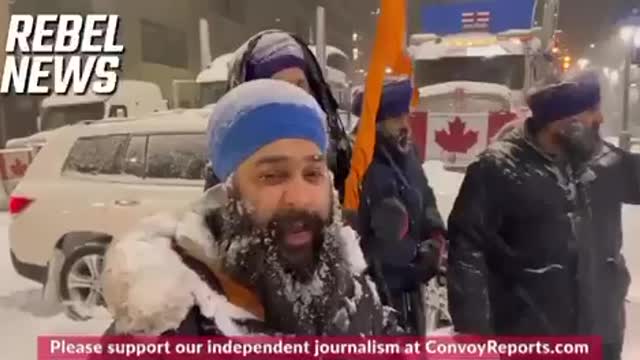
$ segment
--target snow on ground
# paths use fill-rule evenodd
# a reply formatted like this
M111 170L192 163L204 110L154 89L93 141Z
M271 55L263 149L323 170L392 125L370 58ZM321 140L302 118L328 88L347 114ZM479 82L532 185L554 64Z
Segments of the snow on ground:
M109 320L104 313L99 319L86 322L75 322L67 318L61 311L59 307L45 304L41 299L42 286L17 275L11 263L9 253L9 244L7 235L8 217L7 213L0 213L0 349L13 360L37 360L37 336L62 334L69 335L99 335L109 326Z
M0 348L14 360L35 360L37 352L36 339L38 335L100 335L110 323L107 314L102 314L96 319L85 322L76 322L68 319L57 306L49 306L41 301L41 285L22 278L16 274L10 262L7 229L9 219L7 213L0 213ZM426 162L424 169L436 194L443 217L448 216L462 179L463 174L446 171L440 162ZM624 211L625 251L631 272L640 276L640 238L640 221L640 207L625 207ZM638 284L632 284L628 309L627 333L624 360L633 360L640 359L640 279Z

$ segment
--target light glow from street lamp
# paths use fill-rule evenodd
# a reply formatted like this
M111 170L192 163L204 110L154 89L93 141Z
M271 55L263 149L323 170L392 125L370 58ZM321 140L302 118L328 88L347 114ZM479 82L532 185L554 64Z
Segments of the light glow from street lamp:
M353 60L358 60L359 56L359 49L357 48L353 48L352 54Z
M639 31L636 29L633 40L634 40L634 46L636 47L640 47L640 31Z
M589 64L590 62L589 60L585 58L582 58L577 61L577 64L580 69L580 70L584 70Z
M618 85L620 79L619 76L619 71L615 70L614 70L609 73L609 79L612 85L614 86Z
M355 32L352 34L352 38L353 42L359 41L358 40L358 34L359 33Z
M635 32L635 28L631 26L625 26L620 29L620 37L621 37L623 41L627 43L631 41L633 37Z

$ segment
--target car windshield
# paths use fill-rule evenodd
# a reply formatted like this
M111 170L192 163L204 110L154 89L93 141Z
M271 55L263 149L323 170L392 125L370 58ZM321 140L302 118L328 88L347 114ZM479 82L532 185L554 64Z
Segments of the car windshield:
M485 57L451 57L433 60L420 60L416 61L415 70L416 85L420 87L454 81L468 81L481 82L504 85L512 89L522 89L524 85L525 73L525 64L524 57L520 55L506 55L508 56Z
M60 106L45 108L42 111L40 131L52 130L63 126L76 124L81 121L90 120L98 120L104 118L105 112L105 107L103 102L94 102L94 103Z
M200 84L200 105L203 106L216 103L226 92L227 86L227 81L216 81L214 82L204 83Z

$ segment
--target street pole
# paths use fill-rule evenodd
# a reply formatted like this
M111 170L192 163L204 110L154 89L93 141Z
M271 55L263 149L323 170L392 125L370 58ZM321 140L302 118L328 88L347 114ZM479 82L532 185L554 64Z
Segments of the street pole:
M634 47L633 38L630 40L625 42L625 58L623 76L623 109L622 126L619 138L619 146L623 149L628 151L630 148L631 133L630 132L629 106L630 80L630 75L631 65Z
M210 30L208 20L205 18L199 18L199 30L200 54L201 70L205 69L210 65L212 61L212 57L210 43Z
M327 77L326 54L326 31L325 14L325 10L323 6L318 6L316 14L316 56L324 76Z

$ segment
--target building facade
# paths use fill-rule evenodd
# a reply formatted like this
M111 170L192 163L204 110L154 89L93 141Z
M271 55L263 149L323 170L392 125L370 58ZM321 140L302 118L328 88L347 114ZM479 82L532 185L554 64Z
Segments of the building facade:
M234 50L256 32L266 29L277 28L296 33L308 41L313 40L316 17L316 6L325 6L326 16L326 33L327 43L337 47L350 55L352 46L352 34L358 26L363 12L369 13L360 4L371 1L291 0L185 0L181 1L166 0L2 0L8 1L10 14L85 14L99 13L118 14L121 18L118 41L126 47L123 55L121 79L149 81L159 85L170 106L190 105L194 104L172 104L173 80L194 80L202 68L200 50L199 19L204 18L208 21L210 34L210 46L212 58ZM37 106L43 97L8 96L4 107L8 117L6 133L2 140L28 135L36 131ZM21 118L19 122L10 119ZM363 19L370 21L369 16Z

